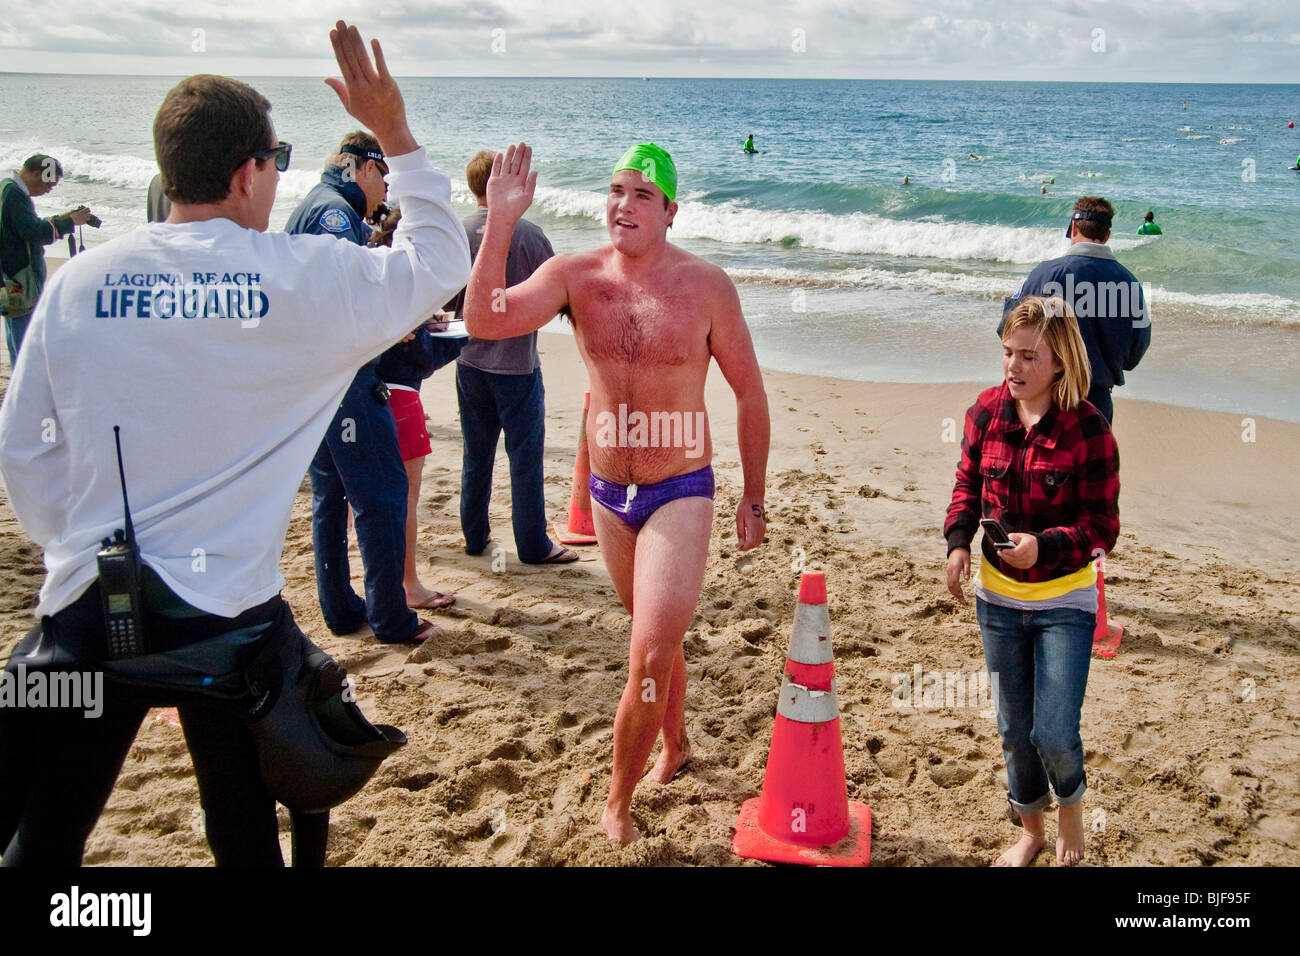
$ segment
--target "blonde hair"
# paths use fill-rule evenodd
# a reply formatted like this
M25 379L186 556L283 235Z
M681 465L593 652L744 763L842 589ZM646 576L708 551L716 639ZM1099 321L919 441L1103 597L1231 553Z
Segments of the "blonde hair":
M1003 342L1020 329L1028 329L1036 333L1040 341L1046 341L1063 370L1052 387L1052 397L1059 410L1073 409L1088 394L1091 379L1090 365L1075 315L1067 302L1061 298L1025 297L1008 316L1002 335Z

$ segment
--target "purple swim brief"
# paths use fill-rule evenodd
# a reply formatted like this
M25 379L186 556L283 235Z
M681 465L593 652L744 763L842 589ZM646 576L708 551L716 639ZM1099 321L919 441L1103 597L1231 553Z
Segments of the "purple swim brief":
M658 508L674 500L689 497L704 497L713 499L715 491L714 475L710 465L698 470L678 475L657 483L645 485L624 485L602 479L592 473L588 481L591 497L620 518L627 526L638 531Z

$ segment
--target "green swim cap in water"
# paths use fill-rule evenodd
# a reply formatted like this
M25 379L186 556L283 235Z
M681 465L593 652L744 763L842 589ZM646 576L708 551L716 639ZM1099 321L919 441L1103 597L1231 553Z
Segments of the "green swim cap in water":
M614 169L612 175L624 170L630 170L642 173L644 177L663 191L670 202L675 201L677 182L677 176L674 162L667 151L653 143L643 143L631 147L624 155Z

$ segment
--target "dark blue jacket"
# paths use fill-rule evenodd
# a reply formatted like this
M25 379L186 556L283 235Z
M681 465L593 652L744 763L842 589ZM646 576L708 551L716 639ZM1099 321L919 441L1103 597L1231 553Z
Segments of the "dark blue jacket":
M349 240L360 245L365 245L370 229L363 223L367 204L364 192L355 181L343 179L343 168L329 167L322 174L320 183L311 190L289 218L285 228L286 233L331 235Z
M425 326L415 330L415 340L396 344L380 356L378 368L379 378L389 384L405 385L418 391L423 380L432 375L434 371L455 360L467 340L434 337Z
M1033 270L1015 295L1005 300L1002 320L997 331L1000 338L1007 317L1024 296L1058 296L1070 303L1076 315L1091 367L1091 391L1101 391L1124 383L1124 372L1137 366L1150 344L1150 320L1141 286L1131 272L1117 261L1106 244L1082 242L1073 245L1065 256L1043 262Z
M29 265L33 266L33 271L38 283L37 295L44 286L46 272L43 247L72 232L74 225L67 215L44 218L38 216L31 198L14 177L5 177L1 182L12 183L1 190L4 202L0 206L0 272L7 276L15 276Z

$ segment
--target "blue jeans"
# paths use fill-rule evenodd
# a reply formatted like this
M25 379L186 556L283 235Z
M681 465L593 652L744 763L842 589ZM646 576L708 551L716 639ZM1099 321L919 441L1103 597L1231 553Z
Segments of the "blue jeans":
M513 532L520 562L537 563L544 561L554 547L548 536L543 485L543 465L545 426L544 390L540 368L522 375L488 373L458 362L457 367L457 391L463 440L462 486L460 512L467 553L480 554L490 539L489 509L494 461L499 437L504 430L511 480Z
M1038 812L1050 803L1049 789L1063 808L1080 801L1086 788L1079 723L1090 663L1095 615L1072 608L1025 612L988 603L977 597L977 612L988 670L993 683L997 721L1007 768L1010 804L1022 816Z
M319 599L326 624L336 634L352 633L368 621L378 640L395 643L409 637L420 627L416 614L407 607L403 583L408 482L399 449L395 423L389 407L375 398L371 391L378 379L373 363L357 372L309 468L313 494L313 545ZM347 506L351 504L364 571L366 597L363 602L351 587L347 543Z
M1096 407L1109 423L1113 421L1113 409L1112 388L1097 389L1093 388L1086 397L1088 401Z
M22 316L4 317L5 335L5 341L10 363L11 372L15 368L22 341L24 337L31 320L32 312Z

